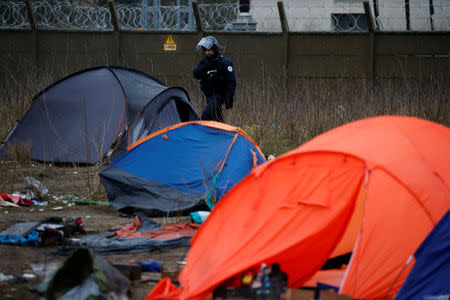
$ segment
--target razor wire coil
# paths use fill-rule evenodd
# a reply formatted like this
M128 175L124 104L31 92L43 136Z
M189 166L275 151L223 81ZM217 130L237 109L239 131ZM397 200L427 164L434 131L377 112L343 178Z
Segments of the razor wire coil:
M367 23L362 2L352 2L329 5L318 2L311 2L303 3L298 1L286 0L284 5L290 31L367 31ZM68 29L110 31L114 30L111 11L107 5L93 4L81 4L66 0L31 0L31 6L38 28L44 29L64 30ZM252 30L268 32L281 32L281 24L277 5L273 2L256 4L250 7L249 18L241 18L238 1L233 2L207 2L198 5L201 23L203 30L248 31ZM148 30L179 30L192 31L196 29L192 5L173 5L174 2L165 1L166 5L148 6L133 4L119 3L115 4L120 29L133 31ZM432 15L429 7L424 3L410 3L412 30L450 30L450 3L446 1L435 1ZM31 29L30 20L25 1L12 1L0 0L0 29ZM379 15L374 16L377 30L405 30L405 7L400 2L378 1L378 7Z

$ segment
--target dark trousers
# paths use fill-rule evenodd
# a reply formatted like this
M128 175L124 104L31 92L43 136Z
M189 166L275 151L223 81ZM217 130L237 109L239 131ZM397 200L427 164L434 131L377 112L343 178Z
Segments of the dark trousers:
M206 98L207 104L202 113L201 118L203 120L211 120L215 121L224 122L224 120L222 110L222 106L225 100L224 96L220 94L213 94L215 95L206 96Z

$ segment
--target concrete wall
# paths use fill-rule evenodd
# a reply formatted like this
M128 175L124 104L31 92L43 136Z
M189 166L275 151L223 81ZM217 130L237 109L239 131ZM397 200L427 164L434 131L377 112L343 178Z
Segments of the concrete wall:
M214 34L225 47L224 54L233 60L237 75L240 79L258 80L264 78L286 76L293 79L312 78L348 78L405 77L450 71L450 36L449 32L357 33L288 33L211 32L204 35ZM181 82L192 77L192 69L201 57L194 49L202 34L193 32L93 32L16 31L0 31L0 76L10 72L18 72L22 66L36 65L39 70L50 70L61 67L68 72L74 72L87 67L103 64L123 65L139 69L169 83ZM163 46L170 34L176 45L176 51L165 51Z

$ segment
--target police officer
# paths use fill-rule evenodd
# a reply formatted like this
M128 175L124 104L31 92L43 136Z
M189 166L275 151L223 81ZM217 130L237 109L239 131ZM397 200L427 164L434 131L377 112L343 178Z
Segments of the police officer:
M232 61L220 54L219 50L224 48L218 44L217 39L211 36L207 36L200 40L196 48L197 51L203 49L204 56L193 70L193 74L196 79L200 79L200 87L206 97L207 104L203 111L201 116L202 120L212 120L224 122L222 111L222 105L225 104L226 109L232 108L236 86L236 78Z

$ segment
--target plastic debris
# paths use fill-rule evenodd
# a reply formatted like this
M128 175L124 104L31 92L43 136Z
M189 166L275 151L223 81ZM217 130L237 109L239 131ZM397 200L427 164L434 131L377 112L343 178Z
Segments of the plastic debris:
M139 263L142 267L144 271L153 272L160 272L162 268L162 266L160 262L156 261L149 261L151 262L145 261L139 261Z
M203 223L206 220L210 213L209 211L198 211L194 212L191 212L190 215L191 220L196 223L199 224Z
M12 275L6 275L2 273L0 273L0 281L8 281L13 279L15 277Z
M26 176L25 179L29 186L27 190L27 198L40 200L44 198L48 194L49 190L40 182L34 178L30 176Z

